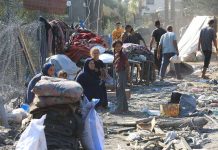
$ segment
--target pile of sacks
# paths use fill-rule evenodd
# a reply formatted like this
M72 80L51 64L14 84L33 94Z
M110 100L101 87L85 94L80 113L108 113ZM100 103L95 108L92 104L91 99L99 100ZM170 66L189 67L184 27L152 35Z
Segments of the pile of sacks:
M74 33L73 33L68 44L67 49L65 52L65 56L66 55L73 61L77 63L83 58L84 59L90 57L90 49L94 47L95 46L99 46L103 49L107 47L107 45L103 38L96 34L84 29L79 29ZM105 51L104 49L103 53Z
M38 119L42 117L42 116L46 114L46 118L44 122L45 129L44 130L48 149L79 149L79 136L82 131L82 117L80 111L80 103L83 91L81 85L76 82L63 79L48 77L43 77L35 86L33 90L36 96L35 97L33 103L30 108L30 112L34 119Z

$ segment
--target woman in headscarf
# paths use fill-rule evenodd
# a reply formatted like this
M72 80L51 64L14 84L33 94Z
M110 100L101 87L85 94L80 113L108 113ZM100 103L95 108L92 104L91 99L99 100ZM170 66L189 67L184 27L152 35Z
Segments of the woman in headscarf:
M95 71L100 79L101 80L100 84L100 88L102 95L102 103L101 103L104 108L107 108L108 105L107 94L105 83L107 73L106 72L106 67L102 60L99 59L100 52L99 49L93 48L95 49L91 49L90 51L90 55L93 60L94 60L95 64Z
M78 76L76 80L79 84L80 83L84 90L84 95L90 100L94 99L92 98L100 99L100 101L97 105L97 107L100 106L102 106L103 102L103 95L101 91L100 83L100 79L96 72L95 71L95 64L94 59L90 58L91 59L87 59L84 65L83 72L81 72Z
M42 72L34 76L31 80L28 85L27 91L27 95L25 101L26 104L31 104L35 96L35 95L32 91L32 90L38 81L41 80L42 75L43 76L50 76L50 77L54 76L55 70L54 65L50 63L46 63L43 65Z

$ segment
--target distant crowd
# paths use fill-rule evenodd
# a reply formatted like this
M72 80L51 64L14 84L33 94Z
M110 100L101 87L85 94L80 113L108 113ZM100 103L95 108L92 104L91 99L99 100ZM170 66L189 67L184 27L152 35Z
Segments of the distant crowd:
M140 33L134 31L133 27L130 25L126 25L124 30L120 22L117 22L115 28L112 33L113 44L112 44L114 55L113 68L115 72L116 76L116 86L117 108L115 113L128 113L128 105L125 90L127 82L130 78L129 68L129 64L128 59L122 48L123 44L124 43L140 44L141 41L146 50L150 50L154 49L154 63L158 72L159 80L163 82L165 78L166 70L170 63L170 59L175 56L179 56L179 52L177 44L177 39L172 26L167 26L166 30L162 28L159 19L154 24L156 28L152 31L149 47L147 46L145 41ZM99 58L100 53L98 49L91 49L90 54L91 58L87 59L84 64L83 69L79 74L76 79L77 82L80 83L84 90L84 95L90 100L94 98L99 98L100 102L96 107L107 109L108 105L107 94L105 83L105 81L108 75L106 66ZM204 64L201 77L205 79L207 78L206 71L209 66L212 53L212 42L217 50L216 35L214 28L215 21L211 19L208 23L208 27L206 27L201 30L198 47L199 52L201 47L201 49L205 57ZM55 65L49 63L45 63L42 69L42 72L36 75L30 82L28 86L27 95L25 103L31 104L34 98L34 94L32 90L36 83L40 80L42 76L54 76ZM175 63L176 78L179 80L183 79L180 72L180 63ZM59 78L67 79L67 72L61 71L58 75ZM153 46L155 42L155 46Z

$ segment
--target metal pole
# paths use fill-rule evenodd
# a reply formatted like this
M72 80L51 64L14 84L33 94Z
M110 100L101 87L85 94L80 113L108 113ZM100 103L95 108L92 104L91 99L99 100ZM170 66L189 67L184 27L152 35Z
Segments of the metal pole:
M98 10L97 23L97 32L99 35L99 24L100 16L100 12L101 0L98 0Z
M169 18L169 0L165 0L165 24L168 24Z

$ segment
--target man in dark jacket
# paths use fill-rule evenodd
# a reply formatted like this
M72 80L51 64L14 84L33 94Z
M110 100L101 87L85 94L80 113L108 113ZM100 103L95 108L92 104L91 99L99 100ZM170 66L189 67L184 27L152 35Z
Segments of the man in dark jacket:
M209 66L211 58L212 52L212 42L213 42L217 52L218 53L216 37L216 33L214 29L215 22L214 20L210 20L208 23L209 26L206 27L201 30L200 35L198 46L198 51L200 51L200 46L205 57L204 60L204 65L202 73L202 76L201 77L205 79L209 77L206 76L206 71Z
M159 60L157 57L157 53L158 47L160 40L161 36L166 33L166 32L167 31L160 26L160 22L159 20L155 21L155 25L156 29L154 30L153 31L151 37L152 35L150 42L150 50L152 50L152 47L155 40L156 44L154 52L154 58L156 67L158 70L158 74L159 74L161 66L162 58L162 50L160 53L161 55Z
M140 33L133 31L135 30L131 27L133 26L128 25L125 27L125 31L122 36L122 42L125 43L131 43L140 45L140 41L142 41L145 47L147 48L145 41L141 35Z

